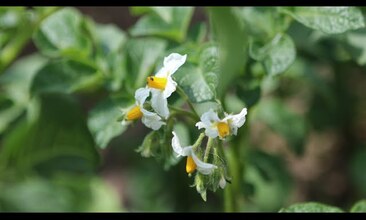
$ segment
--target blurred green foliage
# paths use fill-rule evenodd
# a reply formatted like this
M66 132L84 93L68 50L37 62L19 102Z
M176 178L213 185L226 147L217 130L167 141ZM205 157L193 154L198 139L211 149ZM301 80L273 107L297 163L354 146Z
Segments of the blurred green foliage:
M245 211L316 212L365 212L366 181L364 171L366 158L365 143L366 124L365 101L365 36L364 8L354 7L129 7L131 16L136 16L137 22L124 31L115 24L100 24L73 7L0 7L0 192L0 211ZM194 127L196 121L188 114L178 115L159 131L151 131L137 122L129 126L120 124L121 111L135 103L134 91L146 85L146 77L160 70L164 57L173 52L188 55L187 62L173 76L183 96L173 93L169 106L187 109L187 101L199 116L211 108L232 113L247 107L249 112L245 127L223 144L222 151L210 156L210 160L220 161L233 181L223 190L207 187L215 192L207 191L207 202L203 202L192 187L195 178L186 177L184 160L174 157L171 147L172 129L178 133L184 146L192 144L199 133ZM343 141L339 143L344 151L343 159L349 188L342 200L296 201L291 196L299 183L289 164L291 158L299 159L306 157L311 136L325 131L335 132ZM36 50L27 56L21 53L24 47L31 42L36 46ZM270 150L278 139L282 140L282 154ZM202 13L207 17L202 21L192 20L194 13Z

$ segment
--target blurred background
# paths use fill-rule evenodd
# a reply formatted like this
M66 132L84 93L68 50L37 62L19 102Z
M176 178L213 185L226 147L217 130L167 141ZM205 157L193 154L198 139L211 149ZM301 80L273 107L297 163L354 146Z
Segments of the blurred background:
M360 65L336 39L320 37L313 41L308 37L312 34L310 29L305 29L297 22L293 22L287 32L294 40L297 52L297 59L281 77L264 79L260 85L236 85L242 89L229 90L226 98L228 109L234 111L239 100L249 106L245 97L260 97L268 102L260 101L251 113L256 114L250 120L250 145L247 150L243 189L244 205L240 211L269 211L274 212L295 202L316 201L348 209L356 201L366 197L366 177L364 169L366 165L366 69ZM116 135L104 148L95 147L95 152L87 150L90 133L80 134L88 140L72 134L84 126L89 112L106 93L98 90L91 95L76 94L74 99L57 95L42 97L40 106L28 102L26 121L36 120L38 114L43 115L33 128L24 123L25 113L20 110L14 117L6 110L14 104L5 94L9 94L8 85L19 83L18 78L9 78L10 74L20 77L19 72L29 71L33 63L39 63L38 56L28 59L29 66L13 67L17 61L30 56L38 50L33 41L28 41L13 63L0 76L0 182L0 211L64 211L181 212L223 212L223 190L208 193L206 203L192 186L193 180L185 172L185 160L168 169L157 158L146 158L136 151L150 130L140 122L136 122L120 135ZM131 14L129 7L75 7L84 15L101 24L112 24L127 32L142 16ZM210 31L209 21L205 8L195 7L188 29L200 23L205 23ZM84 148L70 156L49 157L57 154L59 149L74 152L63 143L76 138ZM254 74L263 75L263 68L252 60L248 60L248 68ZM0 27L4 20L5 8L0 13ZM21 91L16 89L11 91L14 96L22 96ZM358 55L364 53L365 48L357 48ZM73 106L74 101L80 103L80 109ZM362 35L360 42L366 42L366 36ZM56 133L60 130L71 131L66 133ZM51 138L56 134L58 142ZM79 155L89 155L86 159Z

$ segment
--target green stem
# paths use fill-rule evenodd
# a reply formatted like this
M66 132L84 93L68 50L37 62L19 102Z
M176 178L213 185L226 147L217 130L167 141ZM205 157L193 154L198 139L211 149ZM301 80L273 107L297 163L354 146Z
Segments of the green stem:
M184 110L185 109L182 109L169 105L169 108L179 114L188 116L192 118L193 120L197 121L199 120L199 116L198 118L197 115L192 112Z
M196 151L196 148L200 145L202 141L205 136L204 132L202 132L199 136L198 138L192 147L194 151L195 149Z
M233 197L232 188L231 184L227 186L226 187L224 191L224 211L227 212L235 212L236 208L235 207L235 202Z
M225 196L228 201L225 201L225 211L228 212L237 212L239 209L238 200L237 196L241 195L241 186L240 182L241 178L241 171L239 157L240 157L238 149L236 144L232 144L226 151L226 156L228 163L229 168L232 179L232 183L228 185L227 190L225 194Z
M232 186L231 184L227 184L224 190L224 211L227 212L234 212L235 210L235 203L232 191ZM223 142L222 141L218 141L217 149L219 153L224 159L224 161L229 161L229 160L228 156L224 153L223 144ZM230 166L228 168L230 171Z
M239 208L244 206L244 200L242 186L243 177L245 169L244 168L244 163L241 162L241 157L242 159L245 152L246 148L250 144L248 143L250 132L249 127L249 117L242 130L225 152L225 156L227 160L230 173L232 180L231 184L228 184L228 187L226 188L225 195L224 208L226 212L237 212L243 209Z
M199 116L196 111L193 105L186 94L185 93L178 85L177 87L177 91L180 96L187 102L192 111L196 116L198 119L199 117Z
M211 150L213 144L214 138L209 137L208 140L206 147L204 158L204 162L207 162L209 154L209 153Z
M236 207L234 199L233 187L231 184L227 184L224 190L224 211L227 212L233 212L236 210L235 206ZM229 161L229 157L224 152L223 146L223 142L221 141L218 142L218 147L217 147L219 154L223 157L225 161ZM227 165L229 165L228 170L231 170L230 163Z

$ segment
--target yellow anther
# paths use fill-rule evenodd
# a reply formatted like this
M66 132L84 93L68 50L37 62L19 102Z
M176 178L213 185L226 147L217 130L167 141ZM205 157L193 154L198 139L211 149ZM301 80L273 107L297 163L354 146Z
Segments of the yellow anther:
M149 76L148 78L147 76L147 81L148 87L157 89L164 90L167 83L167 79L162 77Z
M230 134L230 129L228 124L224 122L218 122L217 125L218 130L219 134L219 135L221 138L225 138L226 136Z
M129 120L133 120L141 118L143 114L142 113L139 106L136 106L132 108L127 114L126 119Z
M186 172L189 174L194 172L196 168L196 165L192 157L190 156L187 157L186 168Z

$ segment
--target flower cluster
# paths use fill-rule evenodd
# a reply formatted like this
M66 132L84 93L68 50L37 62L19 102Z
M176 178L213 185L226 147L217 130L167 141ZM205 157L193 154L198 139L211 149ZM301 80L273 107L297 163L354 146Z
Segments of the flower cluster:
M225 113L225 119L219 119L218 114L211 109L207 112L203 113L201 117L201 121L197 122L196 125L198 129L205 128L205 134L210 138L214 138L219 137L222 141L230 134L237 135L237 129L243 125L245 121L245 117L247 113L247 109L243 108L239 114L233 115ZM212 172L217 166L203 162L195 155L195 150L194 146L181 147L179 140L175 132L173 132L172 146L177 156L187 156L186 169L187 173L192 173L196 169L201 173L205 175L211 174Z
M142 122L148 127L154 130L158 130L161 126L167 124L163 121L169 117L169 113L168 104L167 100L176 89L177 84L171 77L178 69L181 66L185 63L187 55L183 56L177 53L173 53L164 58L163 67L153 76L147 77L147 83L146 87L137 89L135 93L135 99L136 101L135 105L130 107L127 111L125 118L122 122L123 125L127 124L134 120L141 118ZM151 107L156 112L152 112L145 109L144 106L146 100L150 95L151 92Z
M240 113L234 115L223 112L224 117L220 119L218 113L211 109L201 115L200 120L195 125L199 130L204 129L194 144L189 146L182 146L176 132L172 130L172 135L171 146L177 157L187 157L186 162L186 172L190 175L197 170L200 175L196 175L196 186L197 190L206 201L206 193L207 183L205 186L204 176L215 176L216 180L214 188L219 187L223 189L226 184L226 171L217 159L209 159L209 155L212 148L215 153L217 151L215 143L225 140L229 135L237 135L237 131L245 122L247 109L243 108ZM147 86L137 89L135 93L135 104L126 111L125 118L122 123L125 124L137 119L141 119L142 123L154 130L159 130L162 126L167 124L170 113L167 100L176 89L177 83L173 80L172 76L186 61L187 55L183 55L173 53L164 58L163 67L153 76L147 77ZM199 154L199 147L206 136L208 139L204 154ZM151 95L150 102L145 101Z

